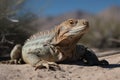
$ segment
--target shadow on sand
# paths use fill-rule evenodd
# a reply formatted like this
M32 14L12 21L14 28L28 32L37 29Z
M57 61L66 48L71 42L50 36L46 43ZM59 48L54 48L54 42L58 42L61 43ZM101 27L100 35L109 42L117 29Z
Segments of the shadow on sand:
M107 68L116 68L120 67L120 64L110 64L108 65L102 66L100 67Z
M67 62L61 62L57 64L64 64L73 65L86 66L91 67L91 66L86 64L82 61L74 61L70 62L66 61ZM92 65L95 66L99 66L103 68L116 68L120 67L120 64L110 64L106 65Z
M64 64L73 65L86 66L90 67L90 66L86 64L82 61L65 61L61 62L58 62L58 64ZM96 65L94 66L99 66L103 68L116 68L120 67L120 64L111 64L107 65ZM0 62L5 61L7 61L11 59L8 57L3 57L1 58L0 56ZM24 62L23 64L25 64Z

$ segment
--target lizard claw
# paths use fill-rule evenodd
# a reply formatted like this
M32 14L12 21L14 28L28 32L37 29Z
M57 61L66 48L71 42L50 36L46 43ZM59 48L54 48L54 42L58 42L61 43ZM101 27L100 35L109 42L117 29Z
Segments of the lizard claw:
M57 70L55 69L61 70L60 66L54 62L42 61L41 61L35 65L35 71L38 69L46 68L48 70Z
M22 60L21 59L17 60L16 59L12 60L2 61L0 63L5 64L22 64Z
M18 59L13 59L15 60L11 60L7 63L10 64L22 64L22 60L20 59L16 60Z

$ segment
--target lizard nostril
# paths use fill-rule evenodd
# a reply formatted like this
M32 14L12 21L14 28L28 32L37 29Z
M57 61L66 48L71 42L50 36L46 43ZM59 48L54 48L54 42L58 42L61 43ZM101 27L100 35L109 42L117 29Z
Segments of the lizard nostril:
M88 25L89 24L88 21L85 20L83 23L84 25Z

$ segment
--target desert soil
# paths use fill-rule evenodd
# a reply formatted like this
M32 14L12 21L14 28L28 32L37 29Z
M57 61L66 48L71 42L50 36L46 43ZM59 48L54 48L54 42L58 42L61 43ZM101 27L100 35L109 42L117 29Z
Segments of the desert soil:
M105 59L109 61L110 65L108 66L101 67L97 66L85 66L74 64L60 64L60 66L63 70L62 71L58 70L54 71L50 70L49 71L46 69L38 69L36 72L33 67L28 64L16 65L0 64L0 80L120 80L120 54L117 54L115 55L99 58L101 59Z

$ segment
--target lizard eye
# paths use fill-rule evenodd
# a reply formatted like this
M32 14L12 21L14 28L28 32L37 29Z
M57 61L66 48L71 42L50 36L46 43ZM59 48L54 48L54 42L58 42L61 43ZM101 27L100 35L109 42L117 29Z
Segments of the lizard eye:
M75 23L76 24L79 22L76 20Z
M69 22L70 24L74 24L73 20L69 20Z

